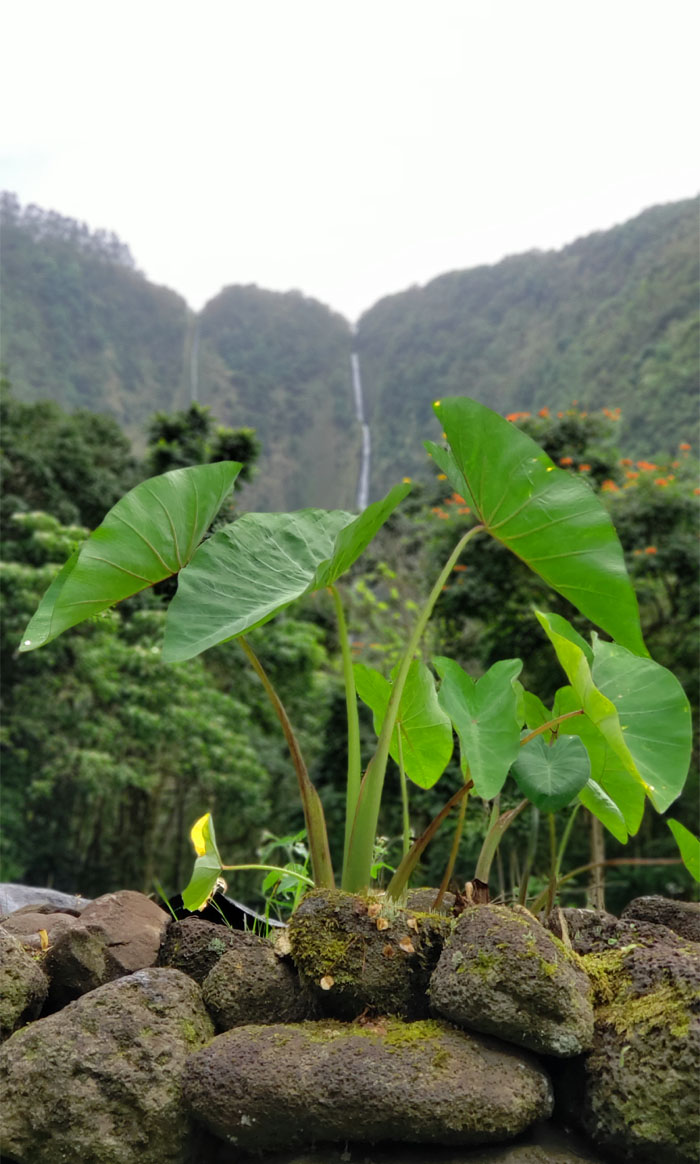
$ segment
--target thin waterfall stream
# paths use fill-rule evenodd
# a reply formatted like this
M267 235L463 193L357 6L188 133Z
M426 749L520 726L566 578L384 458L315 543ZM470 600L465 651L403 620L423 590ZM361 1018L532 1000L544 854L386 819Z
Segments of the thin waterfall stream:
M358 352L353 351L351 355L352 382L356 411L356 417L361 426L361 435L362 439L360 459L360 466L356 498L356 507L361 511L367 507L369 498L370 463L371 445L369 427L365 418L362 385Z

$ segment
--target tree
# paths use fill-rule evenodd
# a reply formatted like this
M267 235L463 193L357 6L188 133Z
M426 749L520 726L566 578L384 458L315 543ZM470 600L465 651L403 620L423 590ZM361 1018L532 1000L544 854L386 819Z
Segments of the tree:
M193 402L188 409L174 412L158 412L150 420L148 426L148 444L146 458L150 475L155 475L177 468L220 461L240 461L243 466L237 480L237 486L252 479L261 446L253 428L233 428L217 425L211 416L209 408Z

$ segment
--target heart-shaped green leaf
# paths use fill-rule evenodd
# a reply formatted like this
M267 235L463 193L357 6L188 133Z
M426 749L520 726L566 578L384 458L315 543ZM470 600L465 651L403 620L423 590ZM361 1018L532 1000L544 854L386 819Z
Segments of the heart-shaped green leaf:
M32 650L50 641L67 629L179 571L187 564L232 486L242 466L234 461L216 463L175 470L141 483L116 503L99 526L65 564L45 595L22 636L20 651Z
M537 736L521 747L519 754L512 767L511 772L522 793L541 811L549 813L556 812L570 803L584 787L590 778L590 764L587 752L582 742L576 736L561 736L548 745L541 736Z
M439 695L440 705L449 716L460 740L463 768L467 766L477 794L485 799L492 799L500 792L511 766L519 751L521 722L517 713L518 696L513 684L522 669L522 660L506 660L495 663L476 683L455 661L438 656L433 663L442 680Z
M616 708L626 744L644 783L648 795L658 812L664 813L682 791L688 773L692 744L691 708L683 688L672 673L651 659L638 657L617 644L604 641L594 635L592 676L597 687Z
M679 683L671 673L649 658L641 658L617 644L604 642L594 635L592 648L593 666L573 638L575 634L564 619L537 612L538 619L553 644L558 657L587 716L597 727L627 772L642 785L658 812L664 812L681 792L687 775L691 746L691 720L689 703ZM613 795L608 781L605 789ZM623 805L615 798L623 813Z
M603 735L608 744L630 775L644 785L643 781L625 741L615 705L595 685L591 670L592 652L565 619L556 615L535 611L536 616L550 640L575 693L577 704L584 709L585 714Z
M538 444L492 410L466 397L453 397L437 402L434 407L450 446L450 453L429 441L425 445L456 490L469 500L478 522L597 625L638 654L647 655L642 637L636 597L625 568L623 552L609 515L588 484L556 466Z
M163 650L164 660L172 662L191 658L212 646L242 634L267 621L304 594L330 585L353 564L411 487L407 484L397 486L382 500L371 505L359 516L341 511L309 509L287 514L258 513L245 515L206 540L179 578L177 592L169 607Z
M695 881L700 882L700 840L681 823L673 819L668 819L667 823L678 845L679 851L684 865Z
M400 702L395 727L390 746L390 755L399 764L399 738L401 746L401 755L405 773L414 783L423 788L431 788L443 773L451 757L453 749L452 727L449 717L440 707L432 673L423 663L415 660L410 667ZM393 685L377 671L363 664L355 664L354 669L357 694L373 712L375 733L380 734Z
M586 747L591 765L591 783L595 782L603 794L615 806L616 812L624 822L624 836L620 836L620 827L616 816L609 813L603 801L596 796L595 788L589 792L584 789L580 796L582 802L619 840L626 841L628 833L634 835L639 829L643 816L645 804L645 793L643 785L636 779L631 778L628 770L606 741L603 735L587 716L583 715L564 720L558 727L559 734L579 737ZM581 702L571 686L567 686L558 690L555 696L553 714L558 716L580 709ZM600 814L604 811L608 812L606 816Z
M602 823L615 838L623 844L627 842L629 836L622 813L615 803L595 780L590 779L584 787L579 791L579 799L585 808Z
M205 905L213 894L222 871L222 865L215 837L213 819L208 812L196 822L191 831L191 836L197 855L192 876L182 895L183 906L190 911L197 911Z

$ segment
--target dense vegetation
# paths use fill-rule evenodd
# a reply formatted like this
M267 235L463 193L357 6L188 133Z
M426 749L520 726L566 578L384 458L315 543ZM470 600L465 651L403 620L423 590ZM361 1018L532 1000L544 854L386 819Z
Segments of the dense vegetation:
M114 421L87 413L65 414L56 404L21 404L6 391L2 403L5 559L2 569L4 689L3 732L4 837L2 878L51 883L92 894L119 885L150 889L155 875L171 890L182 887L191 862L187 832L193 820L207 809L215 813L221 848L232 861L254 860L267 832L297 831L301 822L289 759L263 693L235 645L224 645L183 666L166 666L159 659L165 607L173 589L130 600L34 655L16 655L17 637L50 578L85 532L80 523L95 525L116 496L153 469L212 459L236 443L200 408L152 418L146 464L135 459ZM639 593L646 639L655 657L679 675L697 712L696 642L698 625L696 464L686 447L667 466L621 458L615 446L618 422L569 410L562 416L520 420L559 463L588 478L612 509ZM467 506L433 475L415 488L346 587L356 658L388 668L436 565L471 519ZM255 644L288 707L327 809L333 847L342 847L344 705L330 602L322 593L299 614L269 623ZM477 674L496 659L519 653L534 686L546 697L561 681L529 608L538 597L538 581L493 544L455 570L441 601L427 652L447 652ZM536 870L547 870L547 830L533 838L532 822L523 817L504 839L492 889L516 887L527 847L534 844ZM612 905L636 891L689 889L687 875L677 866L626 867L611 874ZM672 857L673 844L662 822L649 813L640 832L625 849L609 841L610 857ZM458 866L460 877L470 876L483 834L485 813L477 802L470 808ZM396 864L400 847L400 796L392 775L382 823L388 863ZM419 832L445 799L442 791L416 797L412 825ZM423 876L439 880L450 839L447 832L429 849ZM569 868L587 861L589 839L584 828L575 831L566 862ZM694 830L696 784L691 784L673 814ZM240 896L254 897L259 878L235 883ZM581 902L587 878L577 880L569 900ZM364 730L368 756L371 724L364 715ZM31 432L41 433L42 442L32 451ZM456 767L445 779L461 783Z
M652 209L619 227L586 237L558 252L533 252L506 259L497 265L443 275L425 286L383 299L361 318L357 330L364 389L373 437L373 487L377 493L406 471L419 476L423 469L419 441L432 400L463 392L504 413L519 410L567 410L574 402L589 410L621 408L620 443L633 456L671 455L681 440L694 440L697 418L698 314L698 199Z
M353 338L347 321L299 292L275 293L252 286L230 286L210 301L198 318L174 292L152 285L135 270L127 248L114 237L33 206L22 209L10 194L0 200L3 277L3 357L19 399L29 402L49 398L67 408L83 407L113 416L142 451L147 422L153 412L184 409L192 398L210 407L215 418L226 425L255 428L262 443L260 471L245 496L247 508L290 509L306 505L354 506L360 438L352 394L349 359ZM621 409L619 444L632 456L665 457L683 440L695 439L698 344L697 294L698 199L654 208L617 228L586 237L558 252L522 254L495 265L445 274L426 285L381 300L360 319L356 336L372 438L372 497L378 496L406 474L420 476L426 464L421 447L433 398L465 393L501 411L567 410L575 401L586 410Z
M247 500L250 507L281 511L315 504L349 508L353 505L359 453L359 429L355 422L350 375L351 334L347 322L319 303L296 292L279 294L252 287L228 287L206 305L200 317L200 396L226 424L254 426L263 444L262 470Z
M30 402L49 398L67 408L83 408L112 415L132 439L139 435L146 417L157 409L175 407L188 401L184 356L192 314L182 298L166 288L153 286L135 269L128 249L112 235L90 232L81 224L34 206L21 208L14 197L3 193L0 203L0 226L2 230L3 357L19 399Z

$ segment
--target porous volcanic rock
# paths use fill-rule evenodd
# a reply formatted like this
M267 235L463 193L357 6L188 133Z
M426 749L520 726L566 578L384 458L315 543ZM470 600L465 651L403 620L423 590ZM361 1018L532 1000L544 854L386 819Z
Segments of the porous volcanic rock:
M621 916L622 921L630 919L658 924L667 927L685 939L700 943L700 903L678 901L658 895L650 895L635 898L623 910Z
M170 966L187 974L201 985L220 958L237 944L237 936L245 936L242 931L235 931L223 925L195 917L171 922L168 928L159 953L158 964L164 966Z
M651 947L660 942L672 948L683 948L688 942L666 926L646 920L624 917L619 919L607 912L578 908L559 908L549 916L544 924L557 937L567 942L576 953L583 955L593 952L602 952L612 948L621 948L631 943Z
M184 1089L188 1108L210 1131L239 1148L268 1150L307 1146L315 1142L345 1142L359 1139L454 1145L475 1145L510 1140L538 1119L548 1118L552 1109L551 1083L543 1068L533 1057L488 1038L470 1035L433 1020L410 1023L384 1018L365 1025L326 1021L284 1025L238 1027L222 1034L188 1059Z
M429 987L433 1012L465 1028L489 1034L544 1054L565 1057L581 1054L593 1043L593 1012L589 979L568 951L525 910L491 905L474 905L463 911L445 945Z
M28 953L19 939L0 926L0 1040L4 1040L25 1023L37 1017L48 993L48 980L37 960Z
M170 920L165 912L147 897L134 891L122 890L96 899L85 907L75 925L61 933L47 953L46 969L51 981L49 1005L54 1011L83 994L117 978L154 965L157 960L162 940Z
M688 941L684 946L657 941L652 947L636 943L585 956L582 960L594 985L595 1031L592 1052L574 1063L565 1065L561 1075L560 1108L603 1149L632 1164L689 1164L697 1161L700 1133L700 945Z
M366 1009L413 1019L427 1017L429 1009L427 986L453 922L444 915L402 909L380 898L359 896L335 890L321 889L308 893L289 921L288 934L292 957L304 985L310 987L322 1012L331 1017L352 1020Z
M213 1026L203 1004L197 984L175 969L146 969L100 987L63 1009L14 1034L0 1049L0 1091L12 1101L4 1105L0 1152L28 1164L166 1164L183 1164L189 1160L193 1128L182 1108L181 1086L186 1054L202 1046L213 1035Z
M310 1016L309 993L302 989L298 976L288 962L276 954L271 942L255 935L237 932L235 945L219 959L205 980L202 989L204 1001L220 1032L242 1024L297 1022Z

